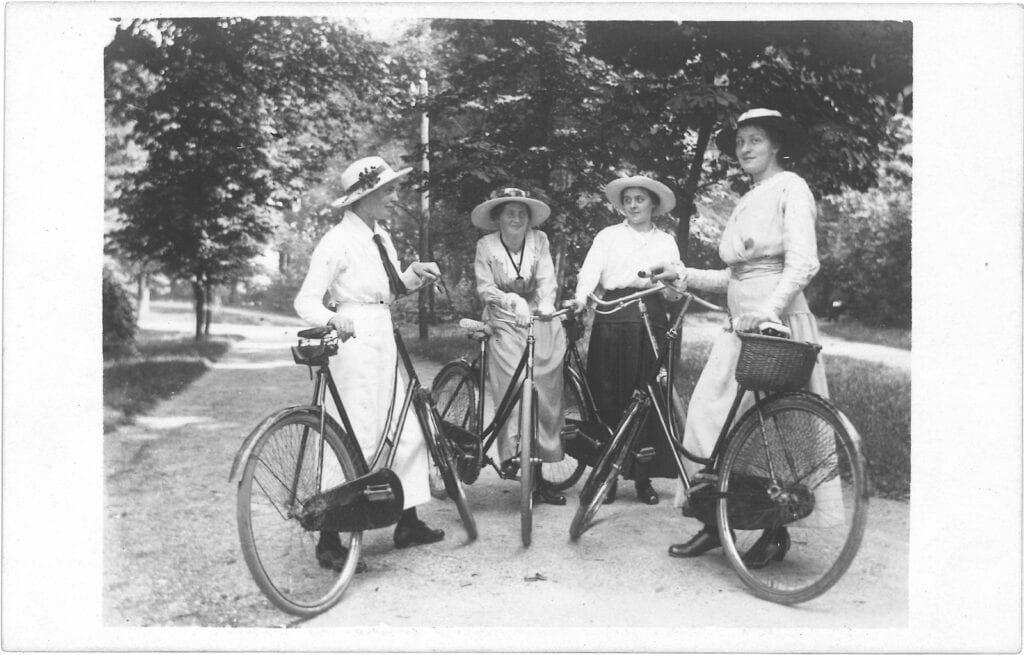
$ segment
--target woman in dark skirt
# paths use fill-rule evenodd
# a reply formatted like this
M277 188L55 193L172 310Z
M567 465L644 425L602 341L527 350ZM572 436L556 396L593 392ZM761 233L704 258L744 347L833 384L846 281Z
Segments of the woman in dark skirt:
M605 193L608 200L625 218L621 223L607 227L597 234L580 270L574 301L577 311L585 309L588 294L597 292L604 300L612 300L652 286L651 278L641 278L638 273L660 263L677 261L680 255L675 239L653 225L652 218L673 210L676 201L673 192L662 183L644 176L615 179L606 186ZM596 313L588 353L587 378L602 420L613 429L618 423L638 382L646 376L655 360L652 349L644 329L638 306L634 305L610 314ZM638 499L647 504L658 504L659 497L649 481L653 477L676 477L676 470L656 417L650 415L636 442L637 449L649 446L655 449L655 457L646 463L635 462L623 476L634 480ZM668 302L659 294L645 298L649 317L660 349L666 347L664 333L669 324ZM612 502L616 496L614 487L605 502Z

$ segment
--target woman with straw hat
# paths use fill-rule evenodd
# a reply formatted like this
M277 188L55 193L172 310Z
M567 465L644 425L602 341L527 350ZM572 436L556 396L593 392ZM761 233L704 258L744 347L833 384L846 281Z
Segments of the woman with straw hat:
M483 319L495 330L491 339L488 371L488 386L493 397L498 400L510 383L525 348L532 313L550 314L554 312L557 283L547 235L536 228L550 216L550 207L517 188L504 188L493 193L490 199L476 206L471 213L472 224L490 233L478 239L474 264L478 296L484 304ZM566 347L563 329L559 321L537 321L534 325L535 344L534 361L534 382L542 402L537 405L539 422L538 449L543 462L558 462L564 457L560 433L564 425L563 406L563 361ZM517 450L510 433L512 421L508 421L499 432L497 440L500 459L505 469ZM564 505L567 500L542 480L539 465L535 475L538 485L533 494L536 502Z
M603 299L612 300L652 286L652 280L638 276L638 271L647 270L660 263L678 261L680 256L675 238L654 226L653 217L669 213L677 203L674 194L666 185L649 177L637 175L614 180L606 185L605 197L624 218L622 222L605 228L596 235L579 272L574 303L578 312L585 308L588 295L603 288ZM587 379L603 422L612 426L617 425L641 376L655 360L636 304L612 314L596 314L588 350ZM634 462L624 476L634 480L638 499L645 504L658 504L659 498L650 481L652 477L674 477L676 473L671 454L660 435L657 419L652 415L648 419L637 443L638 448L650 446L655 449L655 457L647 463ZM659 348L665 348L664 334L668 327L668 311L665 298L656 294L646 300L652 325L659 340ZM617 491L614 486L605 502L613 502Z
M293 305L300 317L314 325L331 325L339 334L339 353L329 362L342 400L366 460L371 458L380 439L395 387L397 352L393 336L390 304L400 295L420 287L441 275L435 262L415 262L400 274L398 258L389 235L381 226L393 217L397 184L412 168L395 171L380 157L367 157L354 162L340 175L345 194L331 204L345 211L340 221L323 236L311 255L309 270ZM427 451L418 421L406 421L393 468L403 485L405 509L394 531L394 544L399 548L436 542L444 538L444 531L431 529L417 515L415 507L430 500ZM324 568L342 568L348 555L336 533L323 532L316 547L316 558ZM330 295L333 312L324 305L325 293ZM330 413L337 413L332 403L328 403Z
M730 313L734 318L734 330L752 331L765 321L787 324L796 340L818 342L817 326L802 292L819 268L815 231L816 204L807 183L786 166L803 155L808 147L806 134L799 125L772 109L750 109L739 117L736 128L722 128L715 141L722 153L737 160L754 185L737 203L722 233L718 253L729 268L718 270L681 269L687 287L726 294ZM684 437L698 455L710 455L737 390L734 374L740 348L740 340L731 332L723 332L716 340L690 400ZM785 527L766 532L744 556L750 566L765 566L773 558L782 560L791 542ZM676 557L694 557L720 545L716 527L707 525L686 543L670 546L669 554ZM807 388L822 396L828 397L824 368L819 359ZM680 483L676 496L676 506L682 506L685 496ZM693 473L699 475L696 465L686 461Z

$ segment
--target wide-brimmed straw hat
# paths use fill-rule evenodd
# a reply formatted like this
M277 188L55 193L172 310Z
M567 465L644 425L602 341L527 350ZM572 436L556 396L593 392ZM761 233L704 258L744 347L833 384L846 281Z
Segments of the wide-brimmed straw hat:
M344 194L331 203L331 207L340 208L348 206L367 195L391 182L404 176L413 169L409 167L396 171L382 158L378 156L372 156L357 160L348 166L342 174L340 179Z
M626 214L625 208L622 203L622 193L625 189L637 187L645 189L657 196L658 204L652 212L652 216L667 214L676 206L676 198L673 192L664 184L651 178L640 175L618 178L608 183L605 187L605 194L610 203L620 212Z
M550 216L551 210L547 204L539 200L530 197L526 191L513 187L505 187L497 190L492 193L489 199L474 207L471 213L471 222L476 226L484 230L493 231L499 229L499 225L491 216L491 210L496 206L505 202L520 202L527 206L530 212L530 227L536 227L545 221Z
M807 132L793 120L783 117L779 111L763 108L754 108L740 115L736 122L736 127L726 126L715 137L716 144L722 153L736 160L736 134L740 126L749 125L755 125L771 128L782 134L783 142L779 153L779 157L796 159L803 156L809 149L809 142Z

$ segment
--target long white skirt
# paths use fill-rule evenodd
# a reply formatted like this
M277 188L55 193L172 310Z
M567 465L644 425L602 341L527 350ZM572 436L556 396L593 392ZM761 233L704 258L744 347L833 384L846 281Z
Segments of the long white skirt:
M388 305L353 304L342 305L339 311L353 320L356 336L339 345L339 353L331 359L330 368L349 419L368 465L376 450L386 421L394 387L397 355L390 311ZM430 500L427 447L414 408L410 407L392 468L401 481L404 495L404 508L414 507ZM396 418L405 396L405 376L400 371L395 406ZM341 424L332 402L328 402L329 413Z

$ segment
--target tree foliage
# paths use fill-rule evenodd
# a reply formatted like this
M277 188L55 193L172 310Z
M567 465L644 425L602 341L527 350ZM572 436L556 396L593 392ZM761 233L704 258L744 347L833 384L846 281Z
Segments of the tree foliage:
M157 262L169 276L191 280L197 293L197 315L202 309L204 291L239 274L273 233L275 213L289 206L303 190L320 181L330 156L353 156L356 125L370 114L366 100L384 69L380 46L335 23L311 18L199 18L135 21L119 27L106 53L108 115L131 127L130 139L145 152L146 165L123 176L113 203L123 219L120 227L109 234L111 249L133 259Z
M115 278L111 270L104 267L102 279L102 345L104 358L133 354L137 327L135 313L128 294Z

